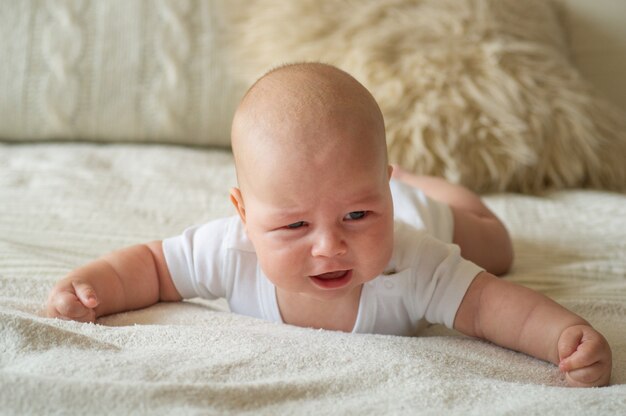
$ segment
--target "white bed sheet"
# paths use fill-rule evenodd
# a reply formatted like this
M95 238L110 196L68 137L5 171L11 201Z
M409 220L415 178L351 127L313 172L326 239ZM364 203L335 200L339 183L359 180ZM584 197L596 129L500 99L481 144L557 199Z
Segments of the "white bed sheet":
M225 312L224 304L199 301L156 305L146 309L102 318L94 325L45 318L42 311L48 291L57 280L74 267L120 246L174 235L189 225L234 213L228 200L228 188L236 183L230 152L150 145L59 144L0 145L0 414L88 413L93 414L329 413L420 414L623 414L626 404L626 195L597 191L574 190L550 193L541 197L506 194L486 196L487 204L504 219L513 237L516 254L514 269L506 278L544 292L587 318L607 336L615 353L612 386L598 389L567 389L556 366L437 327L428 328L420 338L356 335L278 325Z

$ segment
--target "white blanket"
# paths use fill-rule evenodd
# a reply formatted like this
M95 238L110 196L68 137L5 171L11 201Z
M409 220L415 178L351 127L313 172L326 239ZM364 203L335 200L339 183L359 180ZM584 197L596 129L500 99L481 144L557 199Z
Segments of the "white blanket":
M278 325L226 312L223 304L198 301L156 305L142 310L102 318L94 325L45 318L42 308L52 284L73 268L116 247L177 234L186 226L233 213L226 194L235 181L231 155L224 151L143 145L47 144L0 145L0 414L173 414L274 413L471 414L625 414L626 403L626 195L595 191L556 192L540 197L506 194L486 196L488 205L504 219L512 234L516 252L515 266L506 278L544 292L585 317L606 335L614 351L612 386L598 389L568 389L554 365L434 326L415 338L372 335L356 335Z

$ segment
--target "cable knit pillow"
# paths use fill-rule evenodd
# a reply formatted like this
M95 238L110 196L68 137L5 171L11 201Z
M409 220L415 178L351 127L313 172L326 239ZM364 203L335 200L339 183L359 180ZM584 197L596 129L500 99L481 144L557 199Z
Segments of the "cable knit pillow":
M620 189L626 187L626 124L623 116L595 93L569 61L565 35L554 4L546 0L365 0L359 2L307 0L246 0L241 3L230 1L228 12L237 67L245 70L240 74L250 83L269 68L289 61L321 61L334 64L351 73L368 87L377 99L386 118L387 137L391 160L417 172L438 175L480 191L508 190L534 192L552 188L587 186Z
M77 140L158 142L230 145L230 119L244 88L238 89L229 69L223 64L223 53L227 48L221 42L220 2L213 1L164 0L154 1L129 1L22 0L0 2L0 138L11 140L73 139Z

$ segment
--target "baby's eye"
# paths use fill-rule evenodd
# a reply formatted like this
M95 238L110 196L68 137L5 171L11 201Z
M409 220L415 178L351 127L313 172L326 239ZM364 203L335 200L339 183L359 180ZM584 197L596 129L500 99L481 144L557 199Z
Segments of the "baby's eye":
M344 217L344 219L353 220L358 220L364 218L367 214L367 212L365 211L355 211L351 212Z
M298 221L300 222L297 222L290 224L285 227L288 229L297 229L302 227L306 225L307 224L303 221Z

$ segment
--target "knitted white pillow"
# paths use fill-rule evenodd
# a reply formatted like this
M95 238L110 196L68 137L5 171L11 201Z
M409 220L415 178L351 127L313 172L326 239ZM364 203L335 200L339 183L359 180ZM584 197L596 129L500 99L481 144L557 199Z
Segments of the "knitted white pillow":
M349 72L366 85L377 99L386 118L388 146L391 160L417 172L439 175L479 191L509 190L535 192L550 188L589 186L616 189L626 188L626 123L623 115L593 91L569 60L565 35L554 4L546 0L366 0L356 2L333 0L246 0L241 3L230 1L228 10L238 68L246 69L247 82L251 82L268 69L279 64L295 61L320 61L334 64Z
M0 139L23 141L57 139L109 141L158 142L229 145L231 116L245 87L237 89L230 70L224 66L222 54L227 48L222 44L218 1L201 2L184 0L132 1L21 0L0 2Z

